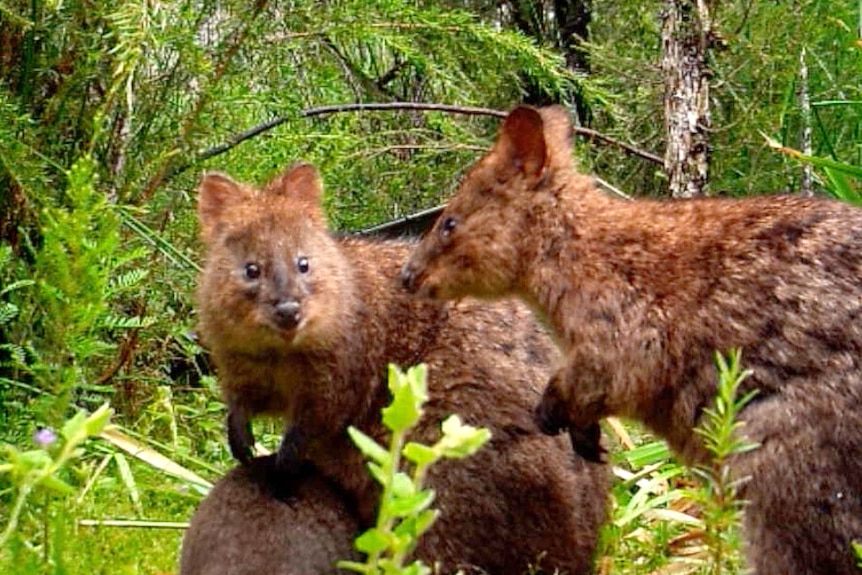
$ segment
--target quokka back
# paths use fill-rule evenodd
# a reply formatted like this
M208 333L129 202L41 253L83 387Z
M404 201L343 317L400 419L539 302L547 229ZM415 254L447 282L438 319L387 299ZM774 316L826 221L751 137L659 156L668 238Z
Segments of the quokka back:
M218 482L198 507L183 538L179 575L322 575L348 572L335 568L338 561L360 559L353 547L353 541L359 531L359 522L348 498L307 465L292 479L289 495L279 494L283 490L274 455L254 459L232 470Z

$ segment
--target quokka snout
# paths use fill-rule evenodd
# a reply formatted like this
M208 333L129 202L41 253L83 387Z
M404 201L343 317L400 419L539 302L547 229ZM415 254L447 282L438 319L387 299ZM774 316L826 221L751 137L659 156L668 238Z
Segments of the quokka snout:
M228 432L232 452L248 463L253 440L248 423L255 416L271 415L283 420L286 432L274 464L288 486L294 472L308 462L355 502L361 527L373 524L380 491L346 432L351 424L383 443L387 437L379 412L390 400L386 383L388 363L406 367L423 361L428 367L429 401L411 439L428 444L439 439L441 421L456 412L469 424L489 428L493 439L476 454L463 460L442 462L430 470L428 483L435 491L440 518L421 540L415 555L445 572L458 570L517 575L532 566L548 572L564 571L573 575L591 572L599 528L606 515L609 469L575 456L568 441L541 433L531 415L557 358L552 341L523 304L513 300L489 304L470 299L449 303L411 297L398 284L399 269L414 244L410 242L334 236L327 230L321 204L321 180L315 168L305 163L290 169L261 190L241 184L222 174L207 174L201 183L198 209L207 255L198 290L199 331L214 359L228 412Z
M564 109L518 107L505 118L493 149L472 167L436 223L404 265L400 280L410 292L437 298L518 296L551 326L567 361L553 377L537 409L538 424L549 433L568 426L577 442L602 416L619 415L637 418L666 439L687 463L703 462L709 456L694 429L717 392L713 353L741 347L744 366L754 371L740 392L758 391L741 415L745 437L761 447L732 459L732 472L743 481L741 496L747 500L745 523L750 564L759 575L857 573L850 542L862 539L862 281L862 210L833 200L787 196L675 201L626 201L609 198L597 190L592 179L577 172L571 159L570 124Z

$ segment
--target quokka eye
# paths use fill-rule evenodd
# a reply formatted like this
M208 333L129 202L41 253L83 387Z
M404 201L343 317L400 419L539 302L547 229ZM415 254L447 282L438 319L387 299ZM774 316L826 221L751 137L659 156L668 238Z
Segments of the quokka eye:
M302 256L297 259L296 266L297 264L297 269L300 273L304 274L308 272L310 268L308 257Z
M445 237L451 234L452 231L456 228L457 224L456 218L451 217L447 217L443 222L441 229L441 234Z
M244 270L244 274L245 278L249 280L253 280L258 279L261 275L261 269L258 264L253 262L245 263Z

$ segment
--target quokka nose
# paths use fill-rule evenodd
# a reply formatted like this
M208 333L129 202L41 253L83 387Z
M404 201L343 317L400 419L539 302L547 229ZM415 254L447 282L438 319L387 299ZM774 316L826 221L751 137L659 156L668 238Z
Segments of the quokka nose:
M275 318L280 327L284 329L290 329L296 327L299 323L301 307L297 301L285 299L276 303L275 308Z

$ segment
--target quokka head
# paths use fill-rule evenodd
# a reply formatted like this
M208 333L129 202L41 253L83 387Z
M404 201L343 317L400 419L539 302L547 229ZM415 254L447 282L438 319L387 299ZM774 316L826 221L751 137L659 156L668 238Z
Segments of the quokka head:
M198 297L202 334L206 343L218 345L220 339L234 349L252 353L325 345L338 311L339 294L348 272L337 245L328 233L321 207L321 181L316 169L308 164L300 164L288 170L260 191L238 183L222 173L207 173L200 182L198 208L202 237L207 250L207 265L200 278Z
M536 233L531 224L531 215L538 194L547 192L554 173L571 168L570 122L566 111L558 107L538 109L522 105L510 112L504 121L493 148L470 169L434 226L418 245L401 271L401 282L406 289L421 296L449 299L470 295L482 298L494 298L517 290L524 262L520 255L530 235Z

